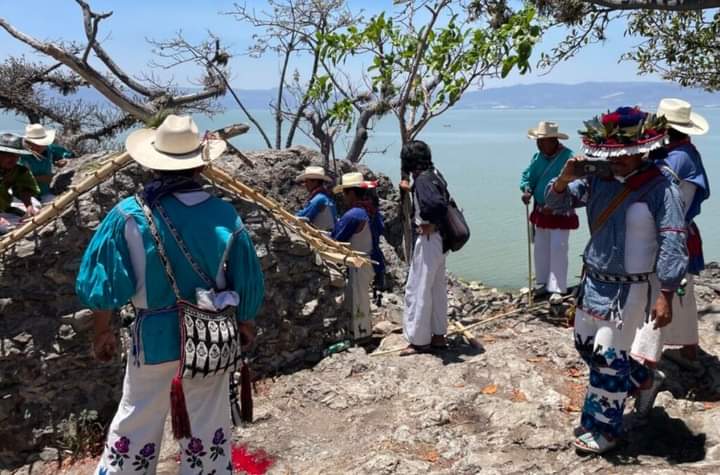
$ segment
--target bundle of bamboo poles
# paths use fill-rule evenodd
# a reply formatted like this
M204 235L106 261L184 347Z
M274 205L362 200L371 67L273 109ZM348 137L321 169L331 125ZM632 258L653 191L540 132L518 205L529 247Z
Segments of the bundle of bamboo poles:
M68 190L40 210L37 214L14 230L4 235L0 240L0 254L21 239L38 229L50 223L60 216L63 211L82 195L112 176L131 162L130 155L126 153L110 154L108 159L104 161L102 165L76 185L71 185Z
M208 165L203 173L206 178L237 196L255 203L269 213L280 223L300 236L323 260L346 266L360 267L372 264L365 254L352 250L347 243L341 243L333 240L312 226L287 211L277 202L231 176L226 172ZM82 195L108 179L132 161L127 152L110 155L101 166L76 185L71 185L67 191L58 197L29 220L0 239L0 254L15 243L57 218Z
M274 218L297 234L309 244L322 259L335 263L358 268L372 263L365 254L352 250L347 243L342 243L332 239L303 220L288 212L277 202L271 198L263 195L251 187L232 177L226 172L216 167L207 166L202 174L213 183L240 197L255 203L271 214Z

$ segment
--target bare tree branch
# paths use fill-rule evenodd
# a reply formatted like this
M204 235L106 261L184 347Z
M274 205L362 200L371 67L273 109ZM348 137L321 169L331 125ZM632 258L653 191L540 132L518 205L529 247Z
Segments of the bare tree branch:
M93 12L88 4L83 0L75 0L82 10L84 21L84 27L88 42L82 61L87 64L87 56L91 49L95 54L110 71L124 84L131 89L140 94L147 97L152 98L160 94L163 91L152 90L135 80L114 62L110 56L96 39L99 22L111 16L114 12L100 13Z
M595 0L588 2L615 10L652 10L675 11L693 11L720 7L720 0Z
M62 48L52 43L46 43L38 40L17 30L3 18L0 18L0 26L16 39L64 64L95 88L111 102L121 109L143 120L149 119L154 114L150 108L137 103L126 96L121 92L102 74Z

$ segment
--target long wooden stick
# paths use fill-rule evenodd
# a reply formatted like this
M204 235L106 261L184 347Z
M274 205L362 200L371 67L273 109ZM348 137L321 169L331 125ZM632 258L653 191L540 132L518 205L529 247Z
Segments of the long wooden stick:
M453 332L456 331L461 334L465 338L469 345L474 348L478 349L482 348L482 345L472 333L468 331L468 329L463 324L456 320L450 320L450 325L455 327L458 330L453 330Z
M71 185L68 190L58 197L47 206L43 208L34 216L26 222L0 239L0 253L38 228L47 224L56 218L79 197L112 176L131 162L130 155L126 153L111 154L109 159L103 162L101 166L76 185Z
M231 192L256 203L272 214L284 225L304 239L323 258L330 261L359 268L372 263L365 254L352 250L349 244L335 241L322 232L305 221L290 213L277 202L231 176L226 172L216 167L208 166L203 172L204 176Z
M291 214L275 201L267 197L221 170L208 166L203 173L210 181L215 182L237 195L254 202L273 215L285 226L300 236L323 260L344 265L349 265L359 268L365 265L371 265L371 261L365 254L352 250L347 243L341 243L330 238L315 228ZM106 180L133 161L128 153L123 153L113 155L98 168L76 185L71 185L68 190L42 209L28 221L0 239L0 253L35 230L49 223L56 218L78 198Z
M532 244L532 224L530 223L530 219L529 204L525 203L526 215L526 222L525 222L527 234L527 244L528 266L528 305L531 306L533 305L533 291L532 264L532 254L531 250Z
M493 321L513 315L523 311L529 312L535 310L544 306L544 302L540 304L537 304L532 307L519 308L493 316L470 325L464 326L455 321L451 322L457 326L457 328L448 332L448 336L469 333L469 330ZM381 356L399 352L405 349L406 346L369 354L371 356ZM563 298L563 301L573 296L569 295Z

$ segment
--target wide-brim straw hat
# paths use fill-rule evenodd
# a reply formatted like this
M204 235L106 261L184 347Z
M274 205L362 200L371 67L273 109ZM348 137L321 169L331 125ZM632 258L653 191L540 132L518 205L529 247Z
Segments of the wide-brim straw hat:
M565 140L569 139L568 135L559 131L559 127L556 122L548 121L540 121L537 127L528 130L527 135L528 138L532 139L555 138Z
M669 127L685 134L692 135L702 135L707 133L709 129L709 125L706 119L702 116L692 111L692 105L686 101L674 98L665 98L660 101L657 112L657 116L664 116Z
M141 165L152 170L171 171L186 170L201 167L221 156L225 150L227 145L224 140L210 139L203 139L198 134L198 127L189 115L182 116L168 115L157 129L144 128L131 133L126 140L126 148L131 157Z
M41 146L47 146L51 144L55 141L56 134L56 130L48 129L44 128L44 126L40 124L30 124L26 126L25 131L24 140L33 144Z
M0 152L4 153L8 153L18 155L23 155L29 153L23 146L23 138L17 134L11 133L2 133L0 136Z
M300 183L306 180L319 180L327 182L332 182L332 179L326 175L323 167L317 166L308 166L301 174L296 177L296 182Z
M368 189L372 189L377 187L377 181L366 181L363 176L361 172L350 172L352 173L347 173L342 176L340 184L333 188L334 193L341 193L344 189L353 188Z

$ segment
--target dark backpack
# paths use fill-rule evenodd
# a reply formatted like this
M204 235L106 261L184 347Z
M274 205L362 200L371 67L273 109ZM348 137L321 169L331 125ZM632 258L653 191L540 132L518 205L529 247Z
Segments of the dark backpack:
M449 193L447 182L436 168L433 173L438 178L447 198L448 204L446 217L441 229L441 233L443 237L443 246L445 250L458 251L467 243L470 238L470 230L463 213Z

